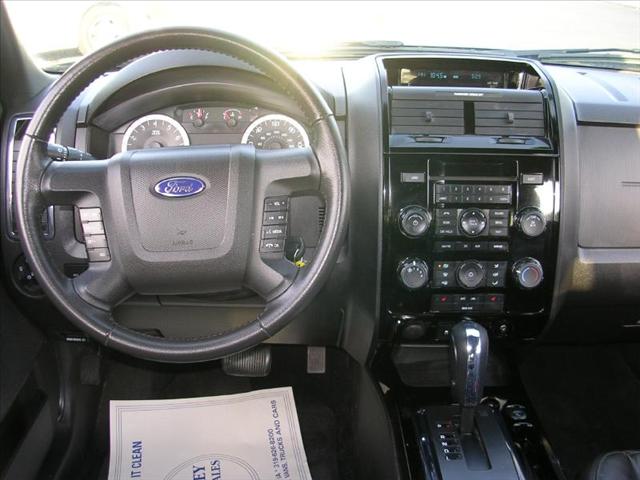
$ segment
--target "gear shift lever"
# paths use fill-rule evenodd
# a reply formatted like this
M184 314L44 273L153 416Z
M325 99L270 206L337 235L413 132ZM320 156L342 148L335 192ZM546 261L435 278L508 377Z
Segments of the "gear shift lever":
M460 404L460 431L462 435L473 433L475 411L482 398L489 350L488 336L485 327L473 321L466 319L454 325L450 334L450 368L453 402Z

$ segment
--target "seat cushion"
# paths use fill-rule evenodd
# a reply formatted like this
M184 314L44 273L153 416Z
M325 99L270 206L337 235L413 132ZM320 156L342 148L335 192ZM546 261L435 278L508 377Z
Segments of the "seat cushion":
M640 480L640 451L615 451L601 455L595 459L583 476L583 480Z

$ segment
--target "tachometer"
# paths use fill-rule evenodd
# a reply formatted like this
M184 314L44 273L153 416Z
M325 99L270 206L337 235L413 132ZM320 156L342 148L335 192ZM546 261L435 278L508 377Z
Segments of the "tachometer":
M190 145L189 138L185 130L181 124L169 116L161 114L151 114L140 118L133 122L126 130L122 142L122 151L151 148L159 148L177 146L186 146Z
M260 117L250 124L244 133L241 142L245 144L252 144L258 149L272 149L301 148L309 146L309 139L307 133L300 123L293 119L287 116L279 114L271 114Z

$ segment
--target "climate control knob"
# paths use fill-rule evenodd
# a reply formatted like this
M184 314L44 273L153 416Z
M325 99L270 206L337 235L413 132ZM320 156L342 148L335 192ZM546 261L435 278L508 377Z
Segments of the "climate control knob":
M533 238L542 234L546 227L546 221L543 213L538 209L534 207L529 207L521 210L517 216L517 224L518 228L526 237Z
M468 236L478 236L483 232L487 224L487 218L483 211L477 208L469 208L461 213L460 218L460 229Z
M399 219L399 226L402 232L407 236L411 238L417 238L426 234L429 228L431 221L431 216L427 210L423 207L414 205L406 207L400 212Z
M475 260L463 261L458 268L457 273L457 280L459 285L467 289L472 289L480 287L483 283L485 279L485 270L482 264Z
M512 270L512 274L515 281L522 289L532 289L537 287L542 283L543 277L543 268L539 261L530 257L526 257L516 261L513 265Z
M398 267L398 276L401 283L407 290L416 290L425 286L428 281L429 268L427 264L424 260L417 258L408 258L401 262Z

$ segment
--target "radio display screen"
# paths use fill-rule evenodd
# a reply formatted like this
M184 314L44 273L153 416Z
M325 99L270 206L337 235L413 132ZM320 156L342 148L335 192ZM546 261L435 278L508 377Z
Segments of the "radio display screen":
M407 86L458 86L488 88L505 88L507 80L503 72L472 70L456 70L440 69L418 68L401 68L400 73L400 85Z

